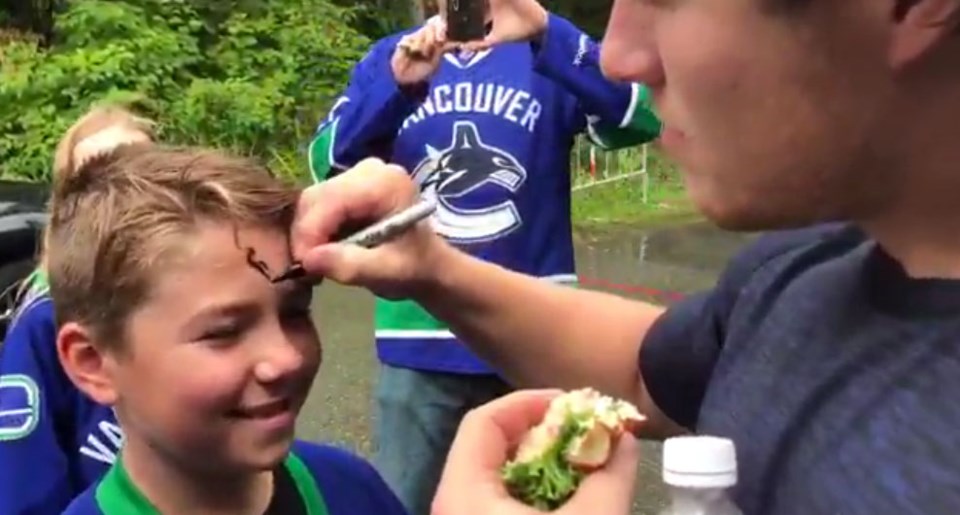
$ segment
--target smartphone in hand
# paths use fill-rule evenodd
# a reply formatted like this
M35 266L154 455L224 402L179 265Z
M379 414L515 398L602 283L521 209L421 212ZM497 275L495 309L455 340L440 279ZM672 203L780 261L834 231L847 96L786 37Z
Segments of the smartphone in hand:
M465 42L481 40L485 37L485 16L486 0L448 0L446 4L447 37L449 41L458 42Z

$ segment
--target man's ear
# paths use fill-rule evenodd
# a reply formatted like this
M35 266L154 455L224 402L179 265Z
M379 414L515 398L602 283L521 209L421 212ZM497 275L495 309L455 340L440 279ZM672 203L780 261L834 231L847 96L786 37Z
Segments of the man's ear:
M957 37L960 26L960 0L895 0L891 17L893 21L893 40L890 51L890 62L896 69L908 67L933 51L947 38Z
M113 405L118 400L112 371L114 370L112 358L94 346L91 333L85 326L72 322L68 322L62 326L58 332L56 344L59 359L67 375L76 387L97 403L105 405Z

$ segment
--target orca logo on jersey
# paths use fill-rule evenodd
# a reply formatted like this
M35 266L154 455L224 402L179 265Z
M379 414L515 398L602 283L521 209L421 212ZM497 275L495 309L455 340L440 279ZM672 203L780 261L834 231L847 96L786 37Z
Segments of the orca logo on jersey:
M455 243L474 243L491 241L505 236L522 226L522 219L512 197L517 193L527 177L526 169L511 155L498 148L487 145L481 140L477 126L471 122L455 122L451 145L440 151L427 146L428 156L414 170L413 179L419 185L422 195L437 201L437 210L433 217L433 226L436 232Z
M37 426L40 418L40 391L36 382L29 376L20 374L0 375L0 441L10 441L22 439L30 435Z

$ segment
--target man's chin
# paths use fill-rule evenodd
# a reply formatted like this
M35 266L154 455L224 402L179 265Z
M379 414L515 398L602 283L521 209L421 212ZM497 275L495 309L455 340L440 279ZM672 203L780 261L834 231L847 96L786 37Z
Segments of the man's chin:
M720 202L699 202L694 198L694 203L701 214L720 229L732 232L753 232L795 229L836 220L824 218L813 212L794 212L784 209L780 209L767 199L763 206L746 203L737 204Z

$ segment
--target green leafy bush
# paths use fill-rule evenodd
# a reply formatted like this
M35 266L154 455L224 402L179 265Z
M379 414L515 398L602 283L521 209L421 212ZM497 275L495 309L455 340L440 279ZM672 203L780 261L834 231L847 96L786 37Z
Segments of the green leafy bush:
M162 138L170 142L227 147L272 161L285 175L304 176L304 159L290 158L307 142L316 124L348 80L350 69L369 47L370 40L350 27L356 10L333 5L329 0L126 0L75 0L67 2L55 17L55 36L51 45L44 48L36 37L0 37L0 140L0 177L48 181L53 149L59 137L78 116L96 103L107 100L136 103L161 123Z

